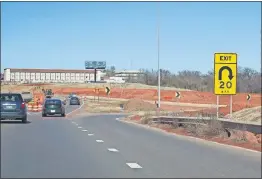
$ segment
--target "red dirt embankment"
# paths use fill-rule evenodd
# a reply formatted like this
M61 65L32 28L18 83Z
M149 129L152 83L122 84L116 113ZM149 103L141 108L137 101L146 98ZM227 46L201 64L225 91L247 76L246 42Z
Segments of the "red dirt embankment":
M180 99L175 98L176 92L175 90L161 90L161 101L168 101L188 103L203 104L216 104L217 97L211 92L187 91L180 91L181 96ZM145 100L157 100L157 89L128 89L114 88L111 89L110 98L122 98L126 99L139 98ZM239 93L232 96L233 102L233 112L249 107L261 106L261 94L251 94L251 99L248 106L246 98L248 93ZM97 95L94 90L94 88L69 88L53 87L53 92L57 94L61 94L66 95L73 92L79 95L85 95L90 96ZM221 114L225 115L229 113L229 108L230 96L219 96L219 105L227 105L229 106L220 109ZM106 96L105 89L101 88L98 96ZM214 113L216 109L208 109L202 112Z

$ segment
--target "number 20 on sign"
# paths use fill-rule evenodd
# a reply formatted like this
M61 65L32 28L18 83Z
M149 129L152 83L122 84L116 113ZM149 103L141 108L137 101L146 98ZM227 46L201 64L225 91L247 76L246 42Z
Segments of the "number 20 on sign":
M237 80L237 54L235 53L215 53L214 60L214 93L217 95L234 95L236 94Z

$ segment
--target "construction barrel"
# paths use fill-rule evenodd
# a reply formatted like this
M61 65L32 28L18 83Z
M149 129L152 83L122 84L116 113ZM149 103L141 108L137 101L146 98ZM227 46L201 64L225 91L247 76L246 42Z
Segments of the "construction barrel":
M38 111L42 111L42 104L38 104Z
M33 112L37 112L38 111L38 107L35 103L33 106Z
M32 104L28 103L30 104L27 105L28 111L32 111L33 107Z

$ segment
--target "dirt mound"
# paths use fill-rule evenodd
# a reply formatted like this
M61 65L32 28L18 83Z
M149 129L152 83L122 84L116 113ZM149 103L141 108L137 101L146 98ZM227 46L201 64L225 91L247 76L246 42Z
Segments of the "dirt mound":
M156 110L156 105L154 104L152 104L148 102L146 102L141 99L133 98L135 99L131 99L125 103L123 107L124 107L124 110L133 111L149 111Z
M240 121L249 121L260 122L261 124L261 106L257 106L259 107L248 108L238 111L232 114L232 118L235 120Z

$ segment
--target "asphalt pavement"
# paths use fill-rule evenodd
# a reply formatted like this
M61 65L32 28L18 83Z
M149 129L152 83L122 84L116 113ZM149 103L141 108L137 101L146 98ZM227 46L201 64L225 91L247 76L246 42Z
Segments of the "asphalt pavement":
M79 178L106 178L110 177L135 178L157 178L196 177L232 177L236 178L241 177L261 177L261 153L221 146L216 144L186 138L167 134L135 125L126 123L118 120L119 116L115 115L81 116L65 117L48 117L42 118L40 113L31 113L28 117L30 123L24 124L17 122L5 122L1 123L1 177L8 178L14 177L19 178L43 177L50 178L66 177ZM67 106L66 111L69 113L77 109L77 106Z

